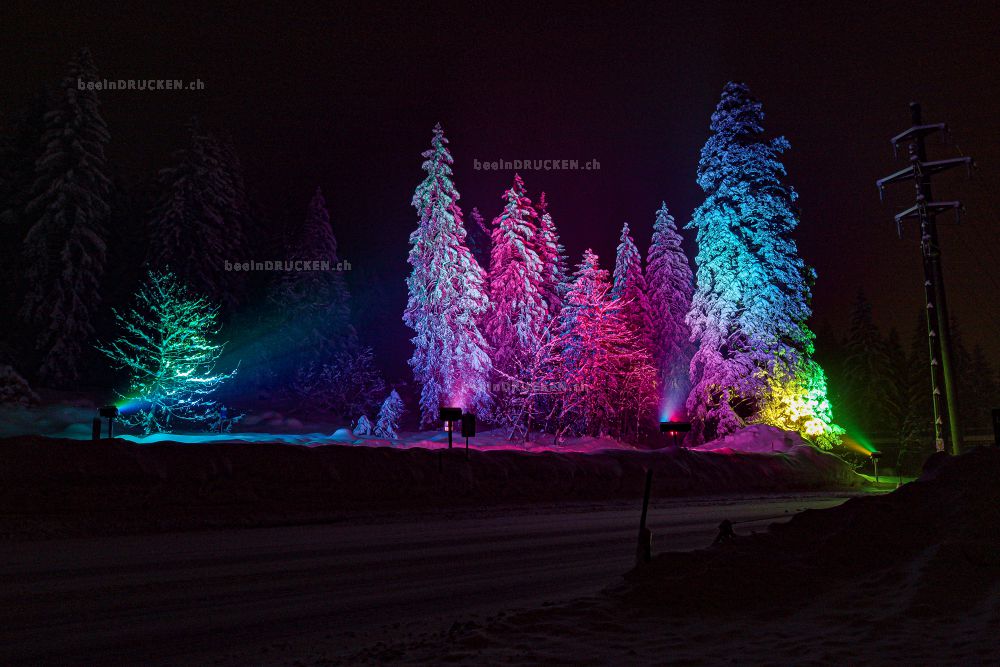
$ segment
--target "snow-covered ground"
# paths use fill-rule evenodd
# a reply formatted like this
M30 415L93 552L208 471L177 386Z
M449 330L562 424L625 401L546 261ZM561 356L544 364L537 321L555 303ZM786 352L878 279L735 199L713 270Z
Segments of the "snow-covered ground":
M692 552L662 553L648 566L628 573L625 582L592 597L478 620L467 619L442 630L370 646L347 656L316 650L293 656L303 664L559 664L1000 665L1000 485L1000 449L978 448L928 471L921 479L887 495L852 499L836 508L805 512L765 533L739 537L731 543Z

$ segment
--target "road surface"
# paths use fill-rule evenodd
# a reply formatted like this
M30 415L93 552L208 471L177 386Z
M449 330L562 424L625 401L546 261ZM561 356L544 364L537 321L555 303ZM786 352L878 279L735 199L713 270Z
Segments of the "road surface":
M634 559L639 508L635 501L598 505L571 504L464 512L357 518L349 523L28 542L0 545L0 664L186 664L268 662L267 646L308 643L312 636L349 652L352 646L409 632L448 627L456 620L595 593L621 576ZM745 533L808 508L830 507L846 500L839 496L778 497L750 499L691 499L654 501L649 517L655 551L691 549L709 545L722 518L739 522L736 533Z

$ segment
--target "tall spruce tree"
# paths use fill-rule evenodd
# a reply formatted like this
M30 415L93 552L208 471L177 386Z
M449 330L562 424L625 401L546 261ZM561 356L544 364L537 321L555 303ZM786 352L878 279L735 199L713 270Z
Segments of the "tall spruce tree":
M58 386L68 385L79 378L84 351L89 348L94 331L93 321L101 301L100 287L106 260L105 222L108 215L111 188L104 151L109 139L107 127L100 113L97 95L93 90L80 90L77 82L96 82L98 75L89 51L83 48L70 63L67 75L60 86L52 109L45 114L41 153L35 163L35 178L24 214L29 224L23 245L25 283L27 287L20 318L35 335L36 347L41 356L38 374L43 383Z
M853 425L866 435L885 430L888 425L888 415L886 409L890 396L889 378L891 370L887 347L873 319L871 305L863 291L859 289L851 312L849 332L844 342L844 367L841 374L844 384L843 409L850 418Z
M564 246L561 244L557 229L548 207L547 195L542 191L536 209L540 216L539 221L537 249L542 263L542 297L547 309L550 318L557 317L561 309L563 300L568 289L567 260Z
M782 420L782 427L794 422L813 439L823 433L825 447L835 436L822 370L812 361L813 335L806 323L810 315L810 286L816 274L800 258L791 233L797 225L796 192L782 181L786 173L779 156L790 146L783 137L764 140L762 104L752 97L746 84L729 82L711 119L712 134L701 151L697 181L707 195L688 227L698 230L697 283L687 320L698 347L692 361L692 388L686 407L695 424L694 440L730 433L748 421L758 421L765 415L788 414L794 405L795 420Z
M478 327L477 322L490 305L485 288L486 276L465 244L466 235L458 200L460 196L452 180L452 158L442 129L439 123L435 126L431 148L423 153L426 177L416 189L412 202L419 216L418 228L410 235L411 247L408 260L412 270L407 282L409 297L403 320L417 334L411 339L416 348L410 362L416 380L422 387L420 400L421 424L428 424L437 420L439 406L450 404L474 410L489 408L489 377L491 365L487 344Z
M151 214L149 223L151 264L161 269L167 267L185 277L192 289L221 305L223 314L230 313L239 301L245 277L242 273L233 269L233 263L251 258L245 257L246 241L244 226L249 215L242 179L232 146L223 144L216 136L202 128L196 119L188 124L189 144L175 154L175 164L160 171L161 193Z
M652 238L647 255L646 270L647 299L649 310L653 356L663 397L669 408L680 408L689 390L689 369L692 352L690 340L691 332L685 318L691 307L694 280L689 262L681 244L682 238L666 205L664 201L656 213Z
M494 352L493 364L498 372L517 379L537 348L546 325L548 311L543 296L545 282L543 261L539 254L539 240L537 214L526 194L523 182L519 175L515 175L513 184L504 194L505 207L501 213L493 222L489 276L490 311L486 319L485 332Z
M648 350L652 351L652 326L647 298L647 286L643 272L641 255L630 233L627 221L623 226L617 251L611 294L611 298L620 301L620 317L641 344Z

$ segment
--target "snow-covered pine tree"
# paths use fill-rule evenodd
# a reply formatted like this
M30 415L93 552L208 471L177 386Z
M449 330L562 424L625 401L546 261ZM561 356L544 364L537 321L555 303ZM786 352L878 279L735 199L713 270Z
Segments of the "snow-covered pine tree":
M688 259L682 247L682 238L665 203L661 201L661 206L656 213L652 238L647 255L646 272L647 298L652 329L652 349L663 399L669 404L661 407L680 408L690 388L688 373L692 352L690 340L690 329L685 319L690 310L693 290L693 276Z
M308 352L309 360L322 360L323 356L336 349L343 349L357 344L357 335L350 318L350 294L342 271L338 270L339 261L338 246L322 191L318 186L309 203L304 223L289 253L291 261L328 262L330 270L289 271L281 273L271 292L269 299L285 313L287 324L296 331L296 347Z
M403 402L397 391L393 389L383 402L380 409L375 429L375 435L382 438L397 439L400 419L405 411L405 407Z
M851 311L849 332L843 343L845 358L841 374L845 386L842 400L844 412L850 417L850 423L866 435L885 427L887 419L886 410L889 393L890 362L885 343L872 316L872 306L860 288Z
M73 59L58 91L54 106L44 117L45 129L42 139L42 150L35 164L35 179L25 211L29 226L23 244L26 292L20 318L35 335L36 348L41 355L39 376L44 384L64 386L78 379L84 352L94 332L93 320L100 303L100 285L106 258L105 222L110 210L108 202L111 189L104 152L109 136L106 125L100 114L98 98L94 91L78 90L78 81L96 81L98 75L89 51L83 49Z
M550 318L556 318L561 310L564 297L568 288L567 263L565 248L561 243L556 226L548 209L546 194L542 192L536 207L539 217L537 250L542 264L542 284L541 293Z
M493 222L489 279L490 310L486 319L485 332L494 351L493 364L498 372L512 378L518 378L524 363L531 358L538 345L547 320L548 313L542 293L544 283L543 264L538 252L538 237L537 214L525 192L524 184L520 176L515 174L513 185L503 195L505 208Z
M161 270L167 267L183 276L193 290L220 304L224 313L231 311L238 301L244 277L240 272L232 270L233 263L251 258L245 256L246 241L243 225L249 214L246 210L241 177L237 176L238 164L232 164L234 153L231 146L227 148L213 135L202 128L196 119L188 124L189 144L175 154L175 164L160 171L161 193L151 215L149 226L151 264Z
M217 406L211 395L224 383L235 375L236 371L218 372L216 366L225 344L219 342L218 307L203 297L194 295L170 272L151 272L136 294L136 305L127 312L114 311L114 317L121 331L121 336L108 346L98 346L99 350L109 358L114 366L129 372L129 391L123 398L139 408L134 411L123 411L122 419L125 423L142 427L144 433L167 432L185 423L205 425L217 417Z
M490 407L489 378L491 364L487 344L478 327L477 320L489 307L485 274L465 244L466 234L458 201L460 196L452 180L452 158L442 129L439 123L435 126L431 148L423 153L426 177L416 189L412 202L419 216L418 228L411 234L408 262L413 269L407 280L409 299L402 319L416 334L411 340L416 347L410 361L416 381L422 385L420 404L422 425L437 421L439 407L449 404L475 411Z
M489 228L477 207L473 207L470 212L470 223L467 235L467 244L477 262L482 266L487 266L489 261L491 233Z
M791 233L798 223L795 191L782 181L786 173L779 156L790 146L784 137L763 140L762 107L744 83L727 83L711 121L712 134L702 149L697 182L707 195L688 227L698 230L697 283L687 320L698 347L691 364L693 386L686 405L695 425L693 435L695 441L731 432L749 420L758 420L766 403L771 403L767 414L778 414L787 405L802 405L802 412L794 422L808 425L807 436L820 431L836 438L826 397L818 398L826 383L821 369L812 361L813 335L807 324L814 271L801 260ZM814 408L818 414L806 416Z
M353 429L353 433L356 435L366 435L364 436L372 435L373 429L371 422L366 415L361 415L358 419Z
M559 433L571 432L626 437L635 434L644 415L655 406L655 372L650 354L620 315L621 303L610 297L611 286L607 270L600 269L598 256L587 248L567 293L560 319L558 341L553 347L553 357L544 365L551 377L546 378L545 384L565 387L557 404L560 415L557 421Z
M647 286L643 272L641 256L629 229L629 224L624 222L617 251L611 294L611 298L618 300L621 305L621 318L638 339L648 350L652 351L652 326L647 298Z

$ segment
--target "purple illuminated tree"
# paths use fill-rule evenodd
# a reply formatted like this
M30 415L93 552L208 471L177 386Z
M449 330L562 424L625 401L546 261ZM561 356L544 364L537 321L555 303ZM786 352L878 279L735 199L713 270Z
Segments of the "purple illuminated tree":
M416 348L410 362L416 380L422 387L420 400L421 424L437 421L439 408L446 403L474 410L484 410L490 406L488 387L491 365L487 344L478 327L477 320L488 309L489 301L485 289L485 274L465 244L466 235L458 200L460 196L452 181L452 158L442 129L439 123L435 128L431 148L423 153L426 177L416 189L412 202L419 216L418 228L410 235L411 247L408 260L412 270L407 282L409 297L403 320L417 334L411 339Z
M686 255L681 245L682 238L677 229L674 219L663 202L656 214L651 242L647 256L646 275L647 295L652 331L652 350L663 396L671 408L679 407L689 390L689 369L691 356L690 329L685 319L690 309L693 290L693 275ZM672 405L675 400L679 405Z
M643 273L641 256L626 222L623 226L617 250L611 297L620 302L620 317L637 338L650 351L652 347L651 331L652 325L649 314L649 305L647 299L647 286Z
M550 318L558 317L568 286L567 270L565 248L560 242L559 235L551 215L548 210L548 203L545 193L542 192L536 207L540 217L539 222L537 248L542 265L542 284L541 293Z
M795 191L782 181L786 173L779 156L790 146L785 138L763 139L762 106L743 83L727 83L711 122L712 134L701 151L697 181L707 195L688 227L698 230L697 285L687 320L698 347L691 364L692 389L686 405L695 425L694 440L725 434L758 417L767 403L796 405L803 392L811 394L814 414L807 420L812 431L831 426L823 372L811 359L814 336L806 324L810 314L810 287L816 275L800 258L791 233L798 223Z
M526 194L523 182L519 175L515 175L513 186L504 193L505 207L493 223L489 277L490 310L486 318L485 331L494 351L493 364L502 382L520 379L521 372L538 347L548 314L542 292L544 285L543 264L538 252L538 238L537 215ZM496 398L502 402L507 398L500 392Z
M26 292L20 318L34 336L36 348L41 355L39 376L44 384L64 386L78 378L83 353L94 333L93 320L101 302L100 285L105 269L106 252L105 223L110 210L108 203L111 189L104 152L109 136L95 91L78 90L78 81L96 81L98 75L89 52L83 48L69 64L69 70L58 91L54 107L45 114L41 153L35 163L35 178L24 214L29 226L23 244Z

